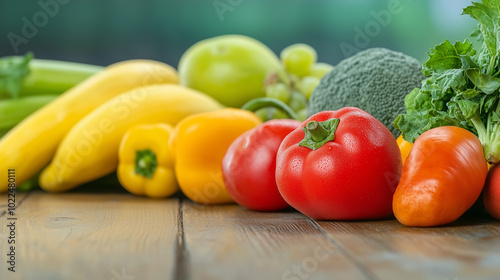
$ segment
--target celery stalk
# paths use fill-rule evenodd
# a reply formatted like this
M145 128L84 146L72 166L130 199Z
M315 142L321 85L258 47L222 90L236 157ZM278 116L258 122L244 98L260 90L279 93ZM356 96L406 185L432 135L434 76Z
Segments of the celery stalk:
M31 96L14 99L0 100L0 138L5 134L12 128L35 111L54 100L58 95L44 95L42 96Z
M13 56L0 58L0 99L11 98L15 98L25 96L55 94L60 94L64 92L87 78L103 69L103 67L99 66L70 62L40 59L34 59L30 53L25 56Z

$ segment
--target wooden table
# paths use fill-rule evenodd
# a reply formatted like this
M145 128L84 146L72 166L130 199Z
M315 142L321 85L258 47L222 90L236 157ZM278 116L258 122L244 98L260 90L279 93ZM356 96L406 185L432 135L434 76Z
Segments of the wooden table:
M115 190L107 192L75 191L62 194L51 194L40 191L34 191L26 194L18 193L14 217L7 211L7 194L0 195L0 280L21 279L112 279L116 280L167 279L288 279L292 280L319 279L437 279L441 280L488 279L500 279L500 222L487 218L463 218L449 226L433 228L408 228L393 220L345 222L327 221L314 221L293 210L274 213L263 213L250 211L236 205L206 206L195 204L181 196L160 200L135 197L124 192ZM8 225L15 216L15 272L8 271L9 235Z

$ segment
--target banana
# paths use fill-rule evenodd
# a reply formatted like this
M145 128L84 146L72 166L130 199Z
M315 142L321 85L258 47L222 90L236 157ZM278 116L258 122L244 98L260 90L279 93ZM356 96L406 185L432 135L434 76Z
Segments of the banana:
M0 193L8 190L8 170L14 169L16 184L20 185L41 170L51 159L64 135L82 118L101 104L115 96L131 89L147 85L169 83L178 83L178 77L175 69L165 63L147 60L130 60L111 65L72 88L53 101L29 116L6 134L0 141Z
M83 183L99 178L116 170L118 162L118 148L122 137L128 129L139 124L165 123L174 125L185 117L192 114L217 110L224 107L214 99L200 92L177 85L153 85L136 89L122 94L108 101L96 109L77 123L65 137L59 147L51 163L42 171L39 181L41 188L47 191L54 192L65 191ZM167 145L168 139L165 139L165 145Z

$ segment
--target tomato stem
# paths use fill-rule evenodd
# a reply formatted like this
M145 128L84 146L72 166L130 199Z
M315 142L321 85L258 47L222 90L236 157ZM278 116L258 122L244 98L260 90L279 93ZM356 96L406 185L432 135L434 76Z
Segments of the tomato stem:
M303 128L305 135L304 139L300 143L299 141L299 146L307 147L308 148L314 150L318 149L326 143L335 139L335 133L341 119L332 118L325 121L320 122L313 120L308 122Z
M326 137L327 138L330 133L324 128L322 124L316 121L310 121L305 126L311 135L311 137L314 141L319 142L323 141Z
M157 161L156 156L152 150L148 149L144 150L140 150L136 151L135 172L137 174L147 178L152 178L157 166Z

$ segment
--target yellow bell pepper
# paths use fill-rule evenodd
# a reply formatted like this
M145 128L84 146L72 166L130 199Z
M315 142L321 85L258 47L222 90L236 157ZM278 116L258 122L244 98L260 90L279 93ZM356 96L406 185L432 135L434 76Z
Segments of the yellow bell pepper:
M413 145L414 144L410 143L403 138L401 134L397 139L397 143L401 152L403 164L405 163L406 159L408 156Z
M177 124L173 144L175 148L175 168L178 182L182 191L189 199L202 204L220 204L234 202L227 191L222 176L222 160L231 143L240 135L263 122L253 113L245 110L230 108L224 108L216 111L192 115L187 117Z
M164 123L144 125L139 125L132 128L123 136L119 149L119 162L117 172L119 181L126 190L135 195L143 195L154 198L161 198L170 196L178 190L178 185L175 177L173 155L170 138L173 134L173 127Z

